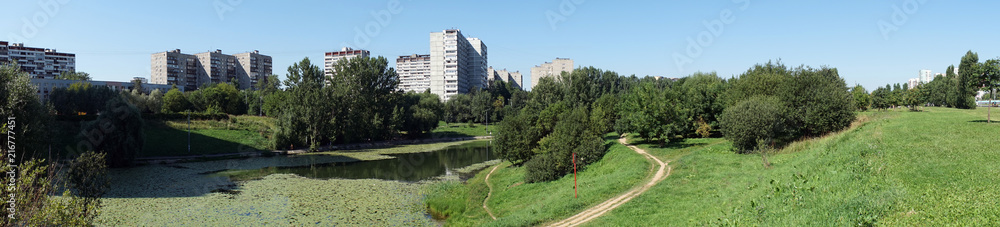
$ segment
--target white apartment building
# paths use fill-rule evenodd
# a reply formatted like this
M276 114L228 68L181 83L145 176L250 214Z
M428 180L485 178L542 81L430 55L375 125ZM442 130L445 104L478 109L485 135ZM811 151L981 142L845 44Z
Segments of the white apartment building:
M336 72L335 65L341 60L345 60L350 59L356 57L361 57L365 58L370 57L370 52L367 50L354 50L349 47L343 47L341 51L329 52L325 52L324 65L324 72L327 77L332 77Z
M909 79L907 84L909 89L913 89L922 84L920 78L912 78L914 79Z
M555 77L556 80L560 79L559 77L562 72L572 73L574 67L574 63L572 59L566 58L557 58L551 62L545 62L544 64L536 66L531 68L531 80L532 82L531 87L536 86L542 77Z
M414 54L412 55L399 56L396 60L396 69L399 80L399 88L405 92L413 91L416 92L423 92L431 88L431 73L431 59L430 55L424 55Z
M75 72L75 54L58 52L54 49L50 49L31 47L26 47L21 43L9 43L5 41L0 41L0 63L17 63L21 70L28 73L31 78L45 78L52 79L64 72Z
M924 69L919 71L919 76L920 82L924 83L928 83L932 81L934 77L933 78L932 72L933 71Z
M468 93L475 88L484 88L487 82L487 76L488 54L486 45L479 38L465 38L458 29L450 29L440 32L430 32L430 59L431 63L430 80L430 86L431 92L438 95L445 101L457 94Z
M187 54L181 53L180 48L170 51L151 54L151 83L156 84L176 85L187 90L196 90L199 86L209 83L227 83L233 81L237 81L240 89L254 88L259 79L272 74L272 58L266 55L262 55L257 51L232 55L223 54L220 50L195 54Z

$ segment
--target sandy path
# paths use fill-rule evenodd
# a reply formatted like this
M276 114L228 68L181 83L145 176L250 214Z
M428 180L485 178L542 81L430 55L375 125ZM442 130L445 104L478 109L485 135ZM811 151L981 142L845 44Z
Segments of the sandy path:
M497 164L486 176L484 181L487 185L489 189L487 197L484 199L483 203L483 207L489 215L493 220L496 220L496 218L489 208L487 206L487 202L491 196L493 190L492 186L489 182L489 179L492 174L496 169L502 165L502 162L501 164Z
M659 166L652 178L645 184L635 188L617 197L613 198L595 206L583 211L578 214L558 222L552 224L549 226L577 226L594 219L636 197L646 191L654 185L662 180L670 174L671 168L665 163L654 156L649 154L643 150L627 143L625 137L619 138L619 143L625 145L636 152L655 162Z

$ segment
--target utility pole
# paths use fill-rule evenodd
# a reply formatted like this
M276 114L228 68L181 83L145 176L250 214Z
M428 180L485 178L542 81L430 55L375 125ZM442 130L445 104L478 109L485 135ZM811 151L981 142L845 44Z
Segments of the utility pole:
M190 155L191 151L191 136L190 121L190 117L191 111L189 110L186 112L188 113L187 122L188 128L187 126L188 136L188 152Z

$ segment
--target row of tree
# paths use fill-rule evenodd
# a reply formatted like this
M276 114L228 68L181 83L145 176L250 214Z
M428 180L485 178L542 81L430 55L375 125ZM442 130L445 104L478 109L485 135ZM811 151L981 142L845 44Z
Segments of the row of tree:
M734 142L734 151L744 153L777 147L802 137L819 136L846 128L855 118L855 104L851 93L835 68L786 67L780 63L769 63L753 67L738 78L724 79L712 73L699 73L676 80L659 80L652 78L623 77L611 72L590 67L578 69L555 78L542 78L530 93L526 91L524 105L510 105L497 129L495 143L503 158L526 168L525 182L537 182L557 179L572 170L572 155L576 152L577 164L584 166L599 160L607 150L603 137L607 132L633 133L646 141L662 145L692 137L706 137L720 134Z
M863 86L858 85L853 88L852 93L854 97L857 109L863 111L869 108L882 110L902 106L906 106L915 111L918 106L938 106L965 109L976 109L975 96L978 91L987 91L991 96L986 99L993 99L995 91L1000 87L1000 59L991 59L980 63L977 53L970 51L962 57L957 75L954 65L948 67L945 75L936 76L933 80L927 83L922 83L914 87L910 87L906 84L895 84L877 88L869 95Z

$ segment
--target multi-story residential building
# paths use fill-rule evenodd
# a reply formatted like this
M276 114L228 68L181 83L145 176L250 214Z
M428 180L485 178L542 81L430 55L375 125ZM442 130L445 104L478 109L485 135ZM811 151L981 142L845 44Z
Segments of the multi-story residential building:
M500 70L496 70L489 66L487 74L489 81L497 80L501 80L505 82L518 89L522 89L521 84L522 80L522 76L519 71L515 72L510 72L506 69Z
M415 54L411 55L399 56L396 60L396 69L399 80L399 88L405 92L413 91L416 92L423 92L431 88L430 78L431 66L431 59L430 55L422 55Z
M927 83L931 82L933 80L932 71L930 70L925 70L927 69L923 70L920 70L918 79L920 79L920 82Z
M365 58L370 57L370 52L367 50L354 50L349 47L343 47L341 51L329 52L325 52L324 67L325 75L328 77L332 77L336 72L335 65L341 60L345 60L350 59L356 57L361 57Z
M256 50L254 51L245 53L235 54L236 62L239 64L237 78L242 88L247 88L254 87L261 80L272 74L272 58L266 55L262 55Z
M555 77L556 80L560 79L559 77L562 72L572 73L574 67L574 63L572 59L566 58L557 58L551 62L545 62L544 64L536 66L531 68L531 87L536 86L542 77Z
M476 88L484 88L487 82L487 76L488 54L486 45L479 38L465 38L458 29L450 29L440 32L430 32L430 59L431 63L430 80L430 86L431 92L438 95L445 101L457 94L470 92Z
M181 53L179 48L171 51L156 53L151 55L151 80L153 84L177 85L188 90L196 90L199 86L209 83L219 83L238 82L240 90L254 87L260 78L270 75L272 71L272 60L270 56L262 55L257 51L232 55L223 54L220 50L195 54L194 55Z
M91 84L91 86L106 86L116 91L124 90L133 88L134 84L132 81L123 82L113 81L89 81L67 80L40 78L31 78L30 82L37 87L37 95L42 102L44 102L49 98L52 91L58 88L67 88L73 84L82 82ZM157 84L149 84L144 82L141 85L144 93L148 93L154 90L160 90L160 92L164 94L171 89L173 85ZM184 91L184 87L178 86L179 90Z
M913 89L920 85L921 83L921 79L919 78L912 78L914 79L909 79L907 85L908 85L908 89Z
M45 78L52 79L64 72L75 72L75 54L58 52L54 49L50 49L31 47L26 47L21 43L9 43L5 41L0 41L0 63L17 63L21 70L28 73L33 78Z

